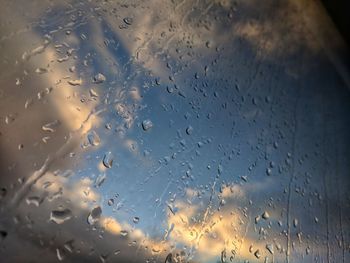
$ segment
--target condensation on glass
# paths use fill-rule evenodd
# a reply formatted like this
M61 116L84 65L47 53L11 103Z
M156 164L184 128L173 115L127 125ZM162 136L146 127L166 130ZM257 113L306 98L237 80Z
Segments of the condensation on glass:
M90 1L1 1L0 24L0 242L1 262L198 262L206 263L217 262L350 262L350 200L349 196L350 142L350 84L348 70L341 61L345 46L319 1L241 1L215 0Z

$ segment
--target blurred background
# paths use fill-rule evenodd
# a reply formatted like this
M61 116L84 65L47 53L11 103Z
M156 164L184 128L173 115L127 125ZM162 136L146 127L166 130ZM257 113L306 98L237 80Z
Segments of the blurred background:
M350 99L348 9L347 1L267 0L203 0L100 1L2 0L0 14L0 260L5 263L78 262L203 262L250 262L350 262Z

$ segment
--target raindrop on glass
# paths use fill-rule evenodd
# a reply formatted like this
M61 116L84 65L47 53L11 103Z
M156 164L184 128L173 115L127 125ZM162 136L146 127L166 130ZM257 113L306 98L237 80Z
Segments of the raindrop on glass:
M193 132L193 127L192 126L188 126L186 129L186 133L189 135L191 135Z
M106 78L103 74L99 73L94 76L94 81L97 85L98 84L102 83L106 81Z
M82 79L77 79L73 80L69 80L68 83L69 84L73 86L77 86L82 84Z
M120 233L121 236L126 237L128 235L128 231L126 230L121 230Z
M53 121L42 126L42 129L43 131L54 132L60 124L60 121L56 120L54 121Z
M88 140L90 144L90 145L94 146L98 146L100 144L101 140L97 133L94 131L90 131L87 136Z
M165 263L172 263L173 262L172 257L172 253L170 253L166 256Z
M96 206L98 207L93 208L89 214L87 220L88 224L92 225L99 221L100 218L102 213L102 210L100 206Z
M48 70L44 68L38 68L34 71L38 74L43 74L48 72Z
M130 17L125 17L123 20L125 24L130 25L132 25L133 21L134 20Z
M267 244L266 247L267 250L272 254L274 254L273 244Z
M110 206L114 205L114 198L113 200L112 198L108 200L107 204Z
M58 248L56 250L57 259L60 261L63 261L65 259L65 255L63 250Z
M266 220L267 219L271 216L269 214L266 210L262 215L262 218Z
M50 215L50 220L56 223L57 224L61 224L67 221L72 218L72 213L70 209L65 209L63 210L53 210Z
M258 250L257 250L254 252L254 256L259 259L261 256L259 248Z
M103 160L103 165L107 168L111 168L113 164L113 158L114 158L111 152L109 152L105 154Z
M142 123L142 127L144 131L147 131L153 127L153 124L151 120L144 120Z
M36 206L39 207L42 201L42 199L40 197L36 196L30 196L32 197L28 197L26 200L26 202L28 205L32 205L31 204Z

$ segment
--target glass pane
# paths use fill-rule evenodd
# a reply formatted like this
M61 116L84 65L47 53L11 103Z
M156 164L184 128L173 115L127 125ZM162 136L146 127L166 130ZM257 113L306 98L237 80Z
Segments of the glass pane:
M141 1L34 1L1 1L0 27L0 236L1 262L229 262L349 262L350 216L349 180L350 158L350 77L344 54L349 50L319 1L207 1L163 0Z

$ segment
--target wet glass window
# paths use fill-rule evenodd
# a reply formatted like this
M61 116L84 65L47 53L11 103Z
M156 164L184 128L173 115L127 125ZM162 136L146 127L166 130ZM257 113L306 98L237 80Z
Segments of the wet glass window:
M350 262L350 81L347 44L320 1L187 0L117 1L36 1L1 1L0 23L0 261L6 263L81 262L213 263Z

